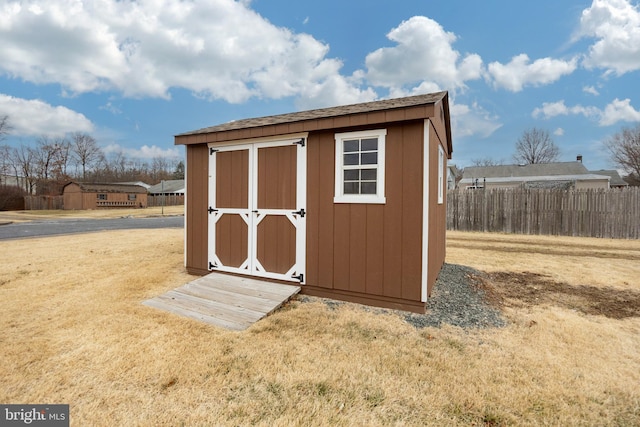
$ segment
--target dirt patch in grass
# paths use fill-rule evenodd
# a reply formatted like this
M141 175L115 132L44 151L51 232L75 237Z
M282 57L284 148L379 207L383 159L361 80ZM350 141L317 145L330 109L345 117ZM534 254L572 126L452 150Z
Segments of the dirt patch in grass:
M493 272L489 276L490 283L484 283L492 301L496 303L514 307L549 304L578 311L585 314L594 315L600 315L614 319L623 319L633 317L640 317L640 291L584 285L572 285L565 282L553 280L550 275L532 272L505 272Z

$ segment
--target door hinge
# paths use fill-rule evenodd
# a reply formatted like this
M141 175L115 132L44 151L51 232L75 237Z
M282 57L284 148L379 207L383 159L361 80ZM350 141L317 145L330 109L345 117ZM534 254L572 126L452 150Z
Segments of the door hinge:
M300 217L304 217L306 213L304 208L301 209L292 213L295 215L299 215Z
M217 265L212 263L213 262L209 262L209 268L207 269L212 270L214 269L219 267Z
M209 208L207 210L209 214L214 213L212 212L217 212L218 210L219 209L215 209L211 207L207 207Z
M292 276L293 279L297 279L301 284L304 280L304 274L300 273L302 274Z
M305 146L305 138L301 138L300 140L294 142L293 144L295 144L299 145L303 147Z
M209 154L212 155L216 152L220 151L219 150L212 147L210 147Z

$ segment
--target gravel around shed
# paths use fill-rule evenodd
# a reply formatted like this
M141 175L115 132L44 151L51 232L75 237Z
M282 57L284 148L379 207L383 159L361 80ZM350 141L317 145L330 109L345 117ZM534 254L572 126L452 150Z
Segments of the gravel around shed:
M490 304L489 297L483 288L481 279L485 274L469 267L453 264L445 264L441 270L431 295L427 302L427 312L423 314L411 313L402 311L361 306L366 310L377 313L386 313L395 312L416 328L437 327L447 324L465 329L504 327L507 323L499 310ZM349 303L328 299L299 295L295 298L301 302L322 301L332 309Z

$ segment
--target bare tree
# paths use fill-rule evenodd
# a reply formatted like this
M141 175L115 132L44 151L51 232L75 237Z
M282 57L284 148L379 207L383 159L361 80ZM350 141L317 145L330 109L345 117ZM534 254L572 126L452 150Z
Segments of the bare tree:
M472 159L471 161L471 165L475 167L486 167L503 165L505 161L501 160L495 160L491 158L480 158L478 159Z
M8 134L11 130L12 129L9 122L9 115L5 115L0 117L0 141L4 140Z
M629 174L632 181L640 181L640 123L634 128L624 128L605 141L605 146L609 152L612 160L615 164Z
M523 164L550 163L558 160L560 153L560 149L553 141L548 131L534 127L534 128L525 131L516 143L516 152L513 157L516 163Z
M13 154L16 170L16 175L20 174L24 177L27 189L26 189L29 194L34 194L36 187L36 180L34 174L34 167L33 150L28 147L22 145L19 147L14 149Z
M104 154L93 137L85 133L76 132L71 137L71 147L72 155L77 164L82 167L82 180L86 180L87 170L94 167L103 160Z
M176 165L173 173L171 177L175 180L185 179L185 165L183 161L179 161Z
M57 178L67 180L69 177L68 170L69 164L71 160L71 143L67 139L63 138L55 141L57 148L56 157L54 167Z

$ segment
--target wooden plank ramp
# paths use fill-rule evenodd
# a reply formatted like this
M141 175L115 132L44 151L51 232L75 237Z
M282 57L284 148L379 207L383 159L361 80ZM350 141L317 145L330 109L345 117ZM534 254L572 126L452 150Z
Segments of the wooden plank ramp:
M212 273L195 280L185 285L143 302L144 305L173 313L227 329L238 331L244 330L256 322L274 311L300 291L299 286L268 282L251 278L216 273Z

